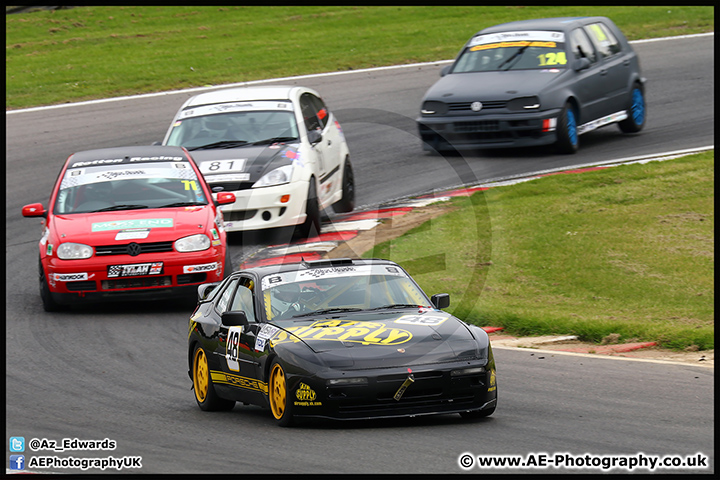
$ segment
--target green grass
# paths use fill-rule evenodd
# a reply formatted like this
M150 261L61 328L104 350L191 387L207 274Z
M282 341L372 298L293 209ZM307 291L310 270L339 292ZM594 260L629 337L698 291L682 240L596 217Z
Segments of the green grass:
M328 6L300 7L180 6L174 7L114 6L110 7L78 7L69 9L6 15L6 108L11 109L271 78L448 59L453 58L472 34L483 28L507 21L554 16L604 15L613 19L630 40L714 31L714 8L710 6L661 6L523 7L503 6L379 7Z
M678 349L695 346L701 349L714 349L714 151L674 160L622 166L579 174L555 175L508 187L497 187L467 197L452 199L454 210L391 241L379 245L362 256L388 258L403 264L428 294L450 292L453 305L448 310L474 324L500 326L513 335L574 334L587 341L599 342L608 335L620 334L620 341L657 341L663 347Z

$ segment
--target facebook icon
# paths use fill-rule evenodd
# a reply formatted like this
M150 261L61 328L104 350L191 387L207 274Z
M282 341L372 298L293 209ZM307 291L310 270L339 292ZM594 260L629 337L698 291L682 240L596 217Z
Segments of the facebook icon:
M13 470L23 470L25 465L25 459L24 455L10 455L10 469Z

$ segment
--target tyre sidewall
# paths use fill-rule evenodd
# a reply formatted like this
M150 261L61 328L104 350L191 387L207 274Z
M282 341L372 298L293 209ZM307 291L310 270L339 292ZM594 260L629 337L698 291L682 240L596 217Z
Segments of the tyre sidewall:
M619 127L623 133L636 133L640 131L644 128L647 118L647 106L644 91L641 85L635 84L631 90L628 109L628 118L619 123ZM639 93L642 103L642 120L640 123L636 122L634 109L635 105L635 96L636 92Z
M285 370L278 358L275 358L272 363L269 371L271 376L268 380L268 385L269 389L272 389L273 375L277 366L282 371L285 388L285 402L283 415L278 419L272 411L272 404L274 401L273 396L273 392L269 391L268 393L270 397L268 400L271 405L271 414L279 426L284 427L288 427L294 424L292 404L290 397L290 390L288 386Z
M558 119L557 126L557 140L556 145L559 153L572 154L578 151L579 147L579 138L577 130L577 114L572 106L568 101L565 105L561 114Z
M223 279L226 279L233 271L232 262L232 258L231 256L228 242L226 242L225 249L225 253L223 271Z
M39 260L39 285L40 295L43 305L44 310L47 312L55 312L60 311L64 308L55 301L49 288L47 276L42 265L42 260Z
M311 177L308 188L308 194L305 207L306 217L305 221L296 228L296 232L297 236L304 239L309 237L315 233L319 236L320 230L320 213L317 195L317 191L314 178Z
M235 403L236 402L219 397L215 391L208 363L207 362L207 355L199 344L195 346L193 352L192 371L193 389L193 393L196 401L201 410L206 411L223 411L232 409ZM195 390L197 387L197 382L196 377L197 373L198 351L203 350L207 370L208 380L207 378L208 386L204 401L199 399Z
M343 171L342 188L342 196L341 200L333 204L333 210L337 213L346 213L350 212L354 209L355 201L355 191L354 176L351 163L350 163L349 159L346 159Z

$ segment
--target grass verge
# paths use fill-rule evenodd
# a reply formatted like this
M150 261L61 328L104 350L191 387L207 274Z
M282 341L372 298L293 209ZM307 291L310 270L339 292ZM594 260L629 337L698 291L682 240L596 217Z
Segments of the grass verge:
M520 335L575 334L585 341L600 342L609 335L619 336L620 342L655 341L669 349L714 349L714 151L673 160L621 166L578 174L554 175L511 186L497 187L453 200L454 210L367 252L362 256L388 258L404 265L428 294L447 292L452 296L451 312L473 324L503 326L509 334Z
M452 59L473 33L483 28L508 21L545 17L601 15L611 17L631 40L714 31L714 7L710 6L527 6L482 7L478 6L314 6L310 7L292 6L269 7L251 6L137 6L81 7L6 15L6 109L12 109L272 78L391 65Z

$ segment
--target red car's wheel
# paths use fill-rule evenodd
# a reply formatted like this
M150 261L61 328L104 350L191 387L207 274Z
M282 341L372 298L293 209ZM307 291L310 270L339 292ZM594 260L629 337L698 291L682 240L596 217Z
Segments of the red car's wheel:
M52 297L48 284L46 275L40 260L39 265L39 282L40 294L43 305L44 310L47 312L55 312L63 310L63 306L56 303Z

